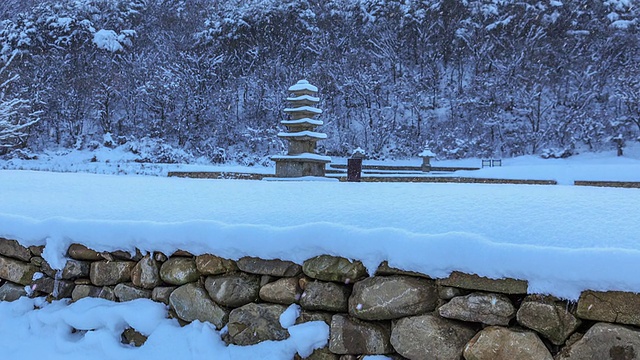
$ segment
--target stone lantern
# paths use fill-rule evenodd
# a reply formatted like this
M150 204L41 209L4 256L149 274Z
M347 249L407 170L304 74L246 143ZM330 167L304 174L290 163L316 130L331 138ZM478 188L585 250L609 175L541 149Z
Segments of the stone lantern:
M423 172L430 172L431 168L430 160L431 158L435 158L436 156L427 146L418 156L422 157L423 160L422 164L421 169Z
M323 125L323 121L313 118L323 112L315 106L320 101L316 95L319 89L305 80L301 80L287 90L293 95L285 100L289 101L289 106L283 110L289 116L289 120L282 120L281 124L287 127L287 131L278 133L278 136L288 141L288 150L286 155L275 155L270 158L276 162L276 177L282 178L303 177L307 176L320 177L325 177L325 165L331 161L330 157L315 154L316 142L327 138L326 134L314 131L317 126Z

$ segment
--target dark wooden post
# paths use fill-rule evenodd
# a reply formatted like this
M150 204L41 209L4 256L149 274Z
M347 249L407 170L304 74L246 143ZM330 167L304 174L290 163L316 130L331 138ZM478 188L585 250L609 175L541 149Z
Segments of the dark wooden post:
M360 182L361 180L362 162L365 155L362 149L359 148L354 151L352 156L348 159L347 168L347 182Z

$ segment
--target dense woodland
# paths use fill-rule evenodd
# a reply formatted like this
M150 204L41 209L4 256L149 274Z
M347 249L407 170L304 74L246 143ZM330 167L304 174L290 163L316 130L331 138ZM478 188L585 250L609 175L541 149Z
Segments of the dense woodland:
M204 156L215 162L267 163L269 155L283 152L285 144L277 138L289 85L304 77L320 88L323 128L330 137L319 144L319 153L344 157L359 145L373 158L400 158L414 156L428 145L440 158L505 157L527 154L567 155L577 151L597 151L640 140L640 8L635 0L420 0L234 0L4 0L0 2L0 141L0 153L15 153L15 148L31 151L98 146L107 138L115 144L158 143L158 161L180 161L161 149L182 149L194 156Z

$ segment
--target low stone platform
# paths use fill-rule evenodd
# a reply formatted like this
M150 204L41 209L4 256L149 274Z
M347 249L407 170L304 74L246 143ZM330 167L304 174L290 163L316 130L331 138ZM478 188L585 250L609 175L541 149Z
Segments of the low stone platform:
M628 188L640 188L640 182L634 182L612 181L588 181L576 180L573 185L580 186L584 186L605 187Z

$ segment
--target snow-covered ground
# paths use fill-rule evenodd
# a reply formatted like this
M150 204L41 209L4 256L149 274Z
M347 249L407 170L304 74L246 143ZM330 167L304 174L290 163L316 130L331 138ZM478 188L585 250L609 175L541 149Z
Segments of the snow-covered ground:
M65 248L72 242L81 242L99 250L127 249L158 250L169 253L178 248L196 253L209 252L235 259L246 255L300 261L319 254L333 254L362 260L371 272L385 259L391 265L444 278L453 269L495 278L510 277L529 280L529 290L576 300L582 289L640 291L640 190L570 186L494 185L473 184L289 182L166 178L158 176L117 176L104 174L131 173L142 164L127 162L115 155L112 160L91 162L79 156L75 163L64 156L42 157L38 160L0 162L0 167L64 171L60 172L0 170L0 237L16 238L26 245L47 244L44 256L54 266L62 266ZM244 348L223 345L219 334L211 326L197 322L181 329L175 321L166 319L166 307L146 300L117 304L89 298L68 306L63 302L46 303L37 299L23 299L13 303L0 303L0 353L9 357L83 359L89 351L93 359L154 357L158 358L290 359L296 351L306 352L327 342L327 328L321 323L289 328L293 338L283 342L272 342ZM562 160L546 160L530 157L503 160L503 167L480 170L460 176L554 179L568 185L574 180L640 180L640 152L630 149L627 157L617 158L612 153L586 154ZM130 325L150 336L148 345L135 349L119 344L120 332ZM194 166L145 165L156 169L148 174L161 175L170 169L194 170ZM479 160L435 163L444 166L479 166ZM238 171L236 167L200 165L197 170ZM261 168L257 171L271 172L273 168ZM71 332L72 328L91 331Z

